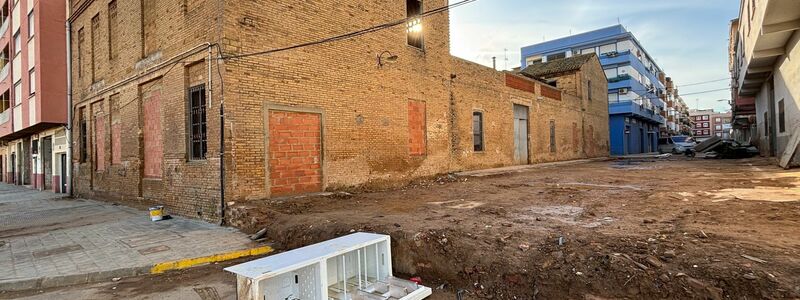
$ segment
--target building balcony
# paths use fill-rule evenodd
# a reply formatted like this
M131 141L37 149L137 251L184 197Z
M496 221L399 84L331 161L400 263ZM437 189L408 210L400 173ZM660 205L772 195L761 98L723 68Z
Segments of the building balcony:
M641 105L635 102L631 101L623 101L625 102L609 103L609 114L613 115L616 114L624 114L653 123L663 124L666 122L665 118L651 109L648 109Z
M744 40L737 45L737 61L741 66L738 70L737 79L738 95L754 97L760 90L765 81L770 77L778 58L786 54L786 46L796 31L800 29L800 1L794 0L762 0L753 13L752 20L742 21L739 27L740 38ZM743 15L743 19L750 16Z
M9 74L10 66L11 64L8 63L0 69L0 81L5 81Z
M624 51L611 54L600 54L601 65L605 66L614 65L630 65L639 73L647 77L656 88L665 89L665 87L659 80L658 75L654 73L654 70L645 67L641 60L629 51Z
M7 31L9 27L10 19L6 17L6 18L3 19L2 24L1 26L0 24L0 35L5 36L6 36L6 31Z

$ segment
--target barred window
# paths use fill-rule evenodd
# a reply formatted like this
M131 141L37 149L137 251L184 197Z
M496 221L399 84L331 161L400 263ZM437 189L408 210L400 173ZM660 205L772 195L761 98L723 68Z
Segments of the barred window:
M205 87L203 84L189 88L188 92L189 110L190 142L189 144L190 160L203 160L206 158L207 148L207 129L206 106L206 94Z

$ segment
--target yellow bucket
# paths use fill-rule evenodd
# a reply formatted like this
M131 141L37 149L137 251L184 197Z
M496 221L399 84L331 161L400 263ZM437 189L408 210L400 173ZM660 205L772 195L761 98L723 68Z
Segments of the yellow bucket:
M164 207L162 206L155 206L149 208L149 212L151 220L152 221L159 221L163 220L164 212Z

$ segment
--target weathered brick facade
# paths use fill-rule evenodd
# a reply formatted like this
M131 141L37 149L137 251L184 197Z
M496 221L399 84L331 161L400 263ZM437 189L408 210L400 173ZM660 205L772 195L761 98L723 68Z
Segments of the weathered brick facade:
M519 81L533 87L528 92L505 86L509 75L450 56L449 51L449 16L445 13L424 18L424 50L409 46L404 25L353 38L263 55L212 61L212 80L209 84L205 42L219 43L225 54L230 55L287 47L407 17L404 1L325 1L114 0L116 26L108 43L108 2L86 0L73 4L73 61L77 62L77 31L90 30L92 17L100 15L98 54L82 53L81 63L86 65L81 76L73 67L75 107L78 111L93 103L106 103L104 112L113 114L103 122L89 122L89 126L112 126L101 130L89 128L88 135L103 134L104 147L85 147L107 151L102 157L110 164L104 169L96 168L96 154L84 162L74 160L77 194L142 204L165 204L171 212L213 220L218 219L219 195L219 104L225 99L226 201L240 201L365 185L380 186L401 184L415 178L453 171L514 164L513 103L529 107L529 162L541 162L607 155L607 103L604 96L590 101L582 95L584 86L575 82L575 97L553 89L561 101L542 96L543 83L520 77ZM192 160L188 89L203 84L214 88L206 103L207 157ZM483 112L485 151L473 150L472 116L475 110ZM605 78L599 63L580 71L603 82ZM557 150L550 152L550 120L557 122ZM425 11L447 5L447 0L425 0ZM378 58L387 51L398 58L396 63L378 64ZM603 95L605 83L592 86L596 95ZM97 70L93 81L87 75L92 62ZM79 131L75 130L75 149L81 149Z

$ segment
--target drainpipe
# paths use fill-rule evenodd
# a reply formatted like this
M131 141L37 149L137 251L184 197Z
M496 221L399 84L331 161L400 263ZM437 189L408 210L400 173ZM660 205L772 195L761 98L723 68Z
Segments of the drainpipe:
M66 166L60 166L67 169L65 173L69 179L61 179L66 180L69 197L73 197L73 182L72 167L73 145L72 139L73 117L72 81L72 67L71 58L72 54L70 42L71 42L71 25L70 21L66 21L66 35L67 55L66 59L67 79L67 123L66 128L67 150L67 161Z
M219 104L220 114L220 134L219 145L220 149L219 156L220 161L219 164L219 174L220 196L220 218L219 225L225 225L225 177L224 146L224 113L222 100ZM213 94L213 88L212 71L213 67L212 62L216 61L213 55L213 45L208 45L208 52L207 66L208 78L208 104L211 106Z

